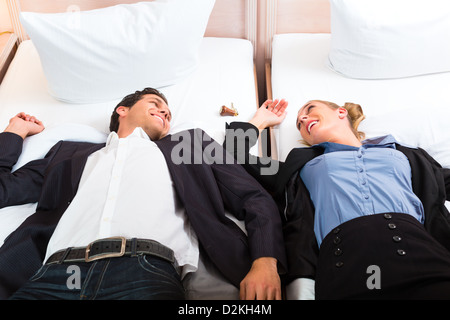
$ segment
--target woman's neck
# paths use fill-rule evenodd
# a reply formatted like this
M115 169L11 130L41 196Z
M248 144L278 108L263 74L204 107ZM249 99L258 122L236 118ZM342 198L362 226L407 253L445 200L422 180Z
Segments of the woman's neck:
M359 147L362 145L361 141L352 133L354 132L346 132L342 133L338 134L337 134L332 137L328 142L332 142L350 146Z

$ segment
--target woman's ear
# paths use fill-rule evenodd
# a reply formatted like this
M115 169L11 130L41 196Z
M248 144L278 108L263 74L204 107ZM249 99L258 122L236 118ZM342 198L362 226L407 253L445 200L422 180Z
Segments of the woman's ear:
M342 119L343 119L347 117L348 113L347 109L343 108L344 107L340 107L338 108L339 118Z

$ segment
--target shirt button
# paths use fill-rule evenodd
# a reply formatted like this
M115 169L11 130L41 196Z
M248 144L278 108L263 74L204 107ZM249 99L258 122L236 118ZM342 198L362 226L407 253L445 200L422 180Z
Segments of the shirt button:
M338 262L334 265L338 268L340 268L345 264L341 261Z
M384 214L384 218L387 219L391 219L392 217L392 215L390 214Z
M399 236L393 236L393 241L395 242L399 242L403 239Z
M406 251L405 251L401 249L397 250L398 255L402 256L406 255Z
M336 243L336 245L340 243L341 243L341 238L337 236L336 236L333 241L335 245Z
M366 200L369 199L369 195L365 195L364 197Z
M339 256L342 255L343 251L339 248L335 250L334 254L335 256Z

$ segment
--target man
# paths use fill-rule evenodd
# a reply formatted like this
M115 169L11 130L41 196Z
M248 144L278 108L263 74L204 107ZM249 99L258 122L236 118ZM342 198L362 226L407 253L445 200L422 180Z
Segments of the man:
M166 98L157 90L148 88L125 97L116 107L111 118L111 133L105 144L60 142L51 149L44 159L33 161L11 174L9 169L19 156L23 139L44 129L41 122L23 113L11 119L10 124L0 136L1 160L0 206L38 201L37 212L25 221L5 242L0 251L0 281L4 298L22 287L12 298L75 298L182 299L184 294L180 279L188 272L196 269L199 243L216 266L232 283L240 288L240 297L244 299L279 299L281 295L277 265L286 266L280 220L276 207L270 196L236 163L229 164L226 152L221 163L191 162L174 164L174 148L192 151L191 158L195 157L214 142L204 138L204 132L197 130L188 131L190 139L181 140L169 135L171 115ZM245 220L248 237L225 216L225 209ZM68 283L68 267L81 275L81 283ZM25 281L34 274L30 282Z

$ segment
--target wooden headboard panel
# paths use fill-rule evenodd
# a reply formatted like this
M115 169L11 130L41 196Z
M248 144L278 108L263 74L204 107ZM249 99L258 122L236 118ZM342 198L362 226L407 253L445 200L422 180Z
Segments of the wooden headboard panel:
M271 47L274 34L290 33L330 33L330 5L329 0L267 0L266 16L265 59L271 59Z
M330 33L330 5L328 0L277 0L276 9L277 12L276 17L275 34L283 33Z
M217 0L210 17L205 36L214 37L220 37L241 38L251 40L256 50L256 33L257 23L256 19L257 13L257 0ZM14 31L18 37L20 42L29 38L20 23L19 14L22 11L26 11L48 13L82 11L102 8L119 4L129 4L146 0L56 0L7 0L9 10Z

